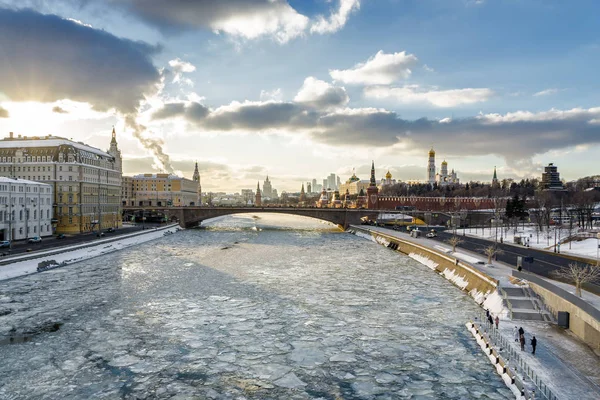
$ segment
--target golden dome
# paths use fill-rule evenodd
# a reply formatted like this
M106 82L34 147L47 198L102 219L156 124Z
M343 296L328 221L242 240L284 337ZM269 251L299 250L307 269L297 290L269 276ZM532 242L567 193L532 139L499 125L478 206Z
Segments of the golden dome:
M443 165L447 165L448 163L444 160L442 163Z
M431 148L431 150L429 152L429 156L431 157L435 156L435 152L433 148Z
M392 177L392 175L389 171L389 169L385 176L387 180L388 179L391 179Z

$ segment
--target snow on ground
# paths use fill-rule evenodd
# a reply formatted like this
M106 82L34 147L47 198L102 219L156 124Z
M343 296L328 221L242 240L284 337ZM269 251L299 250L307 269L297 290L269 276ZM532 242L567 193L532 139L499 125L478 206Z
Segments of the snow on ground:
M457 229L457 235L461 235L464 233L468 236L477 237L494 241L502 239L504 243L514 243L514 237L519 236L524 240L529 240L529 247L554 251L555 235L557 243L564 240L569 236L569 230L564 228L551 227L549 231L536 233L535 225L519 225L516 234L513 228L508 229L494 228L477 229L473 228ZM560 246L560 252L592 258L597 258L598 246L598 238L589 238L581 241L572 241L568 243L562 243ZM573 234L577 232L574 229Z
M59 264L63 263L70 264L101 255L109 253L142 243L162 237L167 232L174 233L178 225L172 225L165 228L149 230L141 233L137 233L126 235L116 240L104 240L91 247L87 244L70 246L63 247L64 252L57 254L52 254L58 250L53 249L35 254L30 253L18 256L14 258L14 262L0 267L0 280L10 279L37 272L37 267L40 262L52 260Z

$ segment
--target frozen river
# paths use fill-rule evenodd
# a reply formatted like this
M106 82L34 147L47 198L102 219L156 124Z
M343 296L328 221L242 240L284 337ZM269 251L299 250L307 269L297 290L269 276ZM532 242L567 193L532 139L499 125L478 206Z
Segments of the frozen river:
M366 240L333 229L314 220L259 214L224 218L205 230L189 230L132 248L48 272L0 283L0 399L9 399L395 399L402 398L421 399L512 398L463 325L478 309L473 301L441 277L407 257ZM10 334L20 343L7 344Z

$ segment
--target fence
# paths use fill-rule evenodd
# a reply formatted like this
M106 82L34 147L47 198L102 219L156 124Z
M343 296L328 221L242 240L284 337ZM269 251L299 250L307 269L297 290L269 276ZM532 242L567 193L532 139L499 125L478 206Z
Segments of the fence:
M520 351L513 348L514 341L502 336L498 330L491 324L487 321L486 315L482 312L480 315L480 326L478 329L481 335L485 337L490 345L494 345L496 353L506 367L507 371L516 378L517 387L522 390L527 399L540 398L548 400L558 400L558 398L520 355ZM538 389L533 392L527 388L527 383L532 383ZM537 397L536 393L541 395ZM476 328L478 323L475 323Z

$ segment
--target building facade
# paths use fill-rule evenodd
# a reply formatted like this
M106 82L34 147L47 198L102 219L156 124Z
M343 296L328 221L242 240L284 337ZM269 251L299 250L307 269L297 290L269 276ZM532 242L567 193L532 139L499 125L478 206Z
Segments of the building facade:
M131 197L124 200L124 205L133 206L155 206L160 207L171 206L175 207L192 206L196 206L198 199L198 182L171 174L155 174L147 173L133 176L134 177L127 177L126 181L131 183Z
M17 240L30 238L36 236L42 237L52 235L53 231L52 223L54 198L52 189L52 185L33 181L15 178L0 177L0 240Z
M560 175L558 171L556 166L551 162L548 166L544 167L544 171L542 174L542 178L541 185L542 189L549 190L563 190L564 187L560 179Z
M113 128L110 149L106 152L83 143L50 135L42 137L16 137L11 133L9 137L0 141L0 176L35 181L50 184L53 192L53 222L56 233L81 233L99 229L121 226L122 166L121 155L116 142L116 135Z
M365 193L370 183L370 180L360 180L354 172L353 175L344 183L340 184L339 190L342 194L347 192L351 195L358 195L362 189Z

